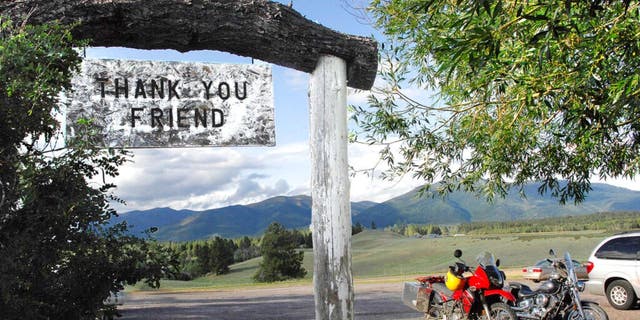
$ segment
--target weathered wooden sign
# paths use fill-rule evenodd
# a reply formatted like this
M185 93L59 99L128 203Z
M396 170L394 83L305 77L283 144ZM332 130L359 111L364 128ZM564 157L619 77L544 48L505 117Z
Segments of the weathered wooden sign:
M275 145L275 134L271 68L267 65L212 64L175 62L85 59L78 74L72 80L73 90L67 108L67 136L74 136L79 128L78 121L89 120L100 132L98 140L105 147L155 147Z

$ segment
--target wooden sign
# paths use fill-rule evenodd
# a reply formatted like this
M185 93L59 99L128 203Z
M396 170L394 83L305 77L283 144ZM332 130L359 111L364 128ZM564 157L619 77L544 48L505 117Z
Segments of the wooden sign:
M72 80L73 91L67 104L67 136L74 136L79 130L79 121L91 121L93 127L99 130L98 143L104 147L125 147L130 148L153 147L234 146L275 146L275 133L271 67L266 65L212 64L176 62L84 59L80 72Z

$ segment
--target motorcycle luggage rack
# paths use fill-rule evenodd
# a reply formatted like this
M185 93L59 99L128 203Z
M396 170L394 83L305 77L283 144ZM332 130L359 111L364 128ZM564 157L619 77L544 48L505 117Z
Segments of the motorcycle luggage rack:
M441 276L432 275L428 276L423 276L416 278L417 281L421 283L444 283L444 276Z
M417 282L405 282L403 292L402 299L404 304L415 310L423 312L429 312L432 304L432 297L435 292L434 284L437 288L440 301L445 301L450 300L440 292L443 291L448 291L444 284L444 276L438 276L432 275L430 276L423 276L416 278Z

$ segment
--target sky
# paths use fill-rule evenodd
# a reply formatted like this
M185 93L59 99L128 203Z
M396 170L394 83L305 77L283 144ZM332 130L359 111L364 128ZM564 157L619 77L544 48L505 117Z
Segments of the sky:
M310 181L308 81L308 74L291 69L273 65L273 88L275 115L276 147L211 147L156 149L132 149L133 161L122 166L118 177L113 182L118 186L114 193L126 202L126 206L113 204L119 212L164 207L179 209L204 210L232 205L254 203L276 196L310 195ZM293 8L311 20L342 33L364 36L374 36L379 42L383 40L379 32L369 25L358 8L367 4L364 0L281 0L286 4L292 3ZM86 58L95 58L175 61L217 63L252 63L252 59L214 51L193 51L182 53L172 50L138 50L122 48L86 48ZM381 202L402 194L420 186L420 182L407 177L387 181L363 174L357 174L351 178L351 200ZM379 147L359 144L349 144L349 164L356 169L369 169L377 164ZM368 92L351 90L347 104L364 104ZM640 190L640 184L634 180L609 181L615 185Z

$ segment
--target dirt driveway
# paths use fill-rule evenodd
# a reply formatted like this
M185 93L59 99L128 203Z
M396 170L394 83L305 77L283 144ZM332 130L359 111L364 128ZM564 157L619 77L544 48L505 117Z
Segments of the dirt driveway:
M282 288L252 289L179 293L133 293L125 296L124 303L120 308L124 320L142 319L148 320L185 319L240 320L263 320L267 319L290 320L311 320L315 319L313 288L308 285ZM368 284L356 285L355 318L362 319L381 320L385 319L412 320L423 319L419 313L403 305L401 301L402 284Z
M142 319L146 320L191 319L232 320L263 320L267 319L290 320L315 320L314 311L313 288L308 285L280 288L272 288L206 291L182 293L150 293L140 292L127 295L120 309L125 320ZM423 318L419 313L403 305L401 301L402 284L393 283L389 284L356 284L355 318L369 320L418 320ZM640 310L623 311L615 310L609 305L604 297L583 294L583 299L598 302L605 310L611 320L640 320Z

